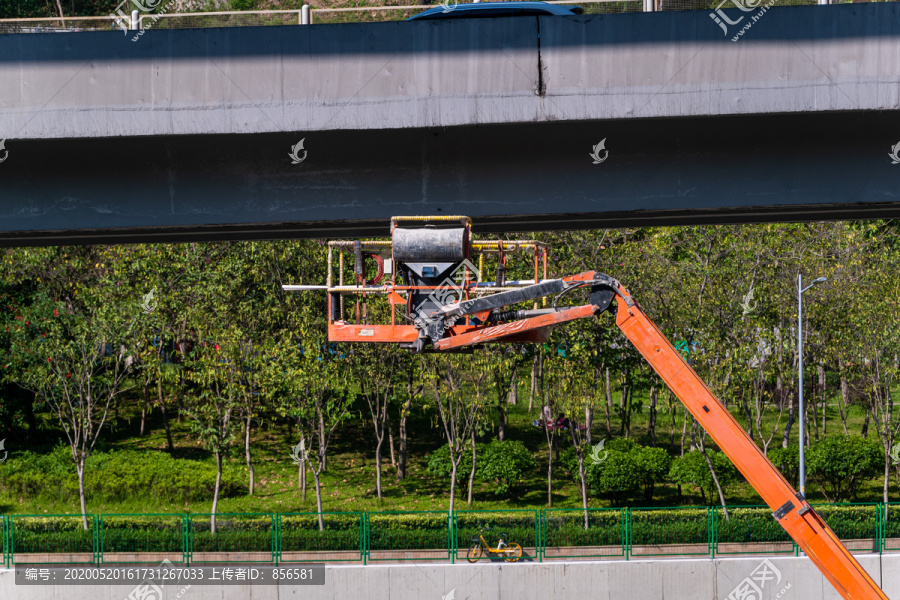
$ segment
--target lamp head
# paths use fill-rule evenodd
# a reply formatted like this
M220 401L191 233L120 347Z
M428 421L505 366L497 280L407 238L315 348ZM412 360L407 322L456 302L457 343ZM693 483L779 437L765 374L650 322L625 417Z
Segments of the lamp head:
M818 278L812 282L812 285L817 285L826 282L828 279L825 277L820 277Z

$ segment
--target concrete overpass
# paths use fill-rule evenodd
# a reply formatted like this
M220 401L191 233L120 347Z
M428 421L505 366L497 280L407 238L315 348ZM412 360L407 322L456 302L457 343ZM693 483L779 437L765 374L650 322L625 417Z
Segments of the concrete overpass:
M192 30L150 30L134 44L119 31L57 35L0 35L0 129L8 154L0 167L0 244L26 244L384 234L391 214L469 213L480 231L626 225L900 216L900 168L887 156L900 138L900 4L894 2L722 12L739 24L721 29L705 11L558 17ZM303 138L302 162L293 165L288 153ZM600 165L588 156L599 141L606 140Z

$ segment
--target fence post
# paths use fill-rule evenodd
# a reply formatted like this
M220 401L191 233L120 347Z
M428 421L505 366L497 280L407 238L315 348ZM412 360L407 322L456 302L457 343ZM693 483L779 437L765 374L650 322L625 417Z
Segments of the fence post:
M130 29L135 31L140 29L140 11L136 10L132 10L131 15L130 25Z
M710 545L711 558L715 559L717 540L717 533L716 531L718 507L716 506L711 506L708 517L709 521L708 533L710 542L709 547Z
M537 529L537 543L536 552L538 555L538 561L542 562L544 551L544 509L537 509L537 521L536 525Z
M309 25L311 16L310 12L310 8L308 4L304 4L301 8L300 15L300 25Z
M448 547L450 555L451 564L455 564L455 560L457 552L456 547L456 540L457 536L456 525L456 515L451 513L448 517Z
M93 561L94 565L99 567L100 563L101 545L101 541L99 529L99 520L97 515L92 515L91 523L92 527L93 555Z
M362 537L361 544L363 565L366 565L369 552L370 542L369 538L370 536L370 529L368 515L368 511L364 511L361 518L361 523Z
M274 539L273 550L273 563L278 566L281 552L280 539L280 513L273 513Z
M632 536L631 527L631 510L628 506L623 509L624 513L624 531L625 557L626 561L630 560L631 552L631 541L632 543L631 534Z
M653 12L655 9L654 4L654 0L643 0L643 11L646 12ZM820 2L823 0L819 0Z

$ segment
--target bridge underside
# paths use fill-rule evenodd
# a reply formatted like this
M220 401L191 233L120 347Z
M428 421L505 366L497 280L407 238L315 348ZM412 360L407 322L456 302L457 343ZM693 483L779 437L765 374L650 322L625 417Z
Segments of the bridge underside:
M900 168L888 156L899 130L896 112L872 112L496 125L430 129L339 131L287 133L18 141L0 170L2 178L0 245L30 245L385 235L390 216L409 214L466 214L475 218L477 231L490 232L655 225L870 218L900 216ZM304 136L305 161L292 165L291 148ZM596 165L590 155L593 147L605 138L606 160Z

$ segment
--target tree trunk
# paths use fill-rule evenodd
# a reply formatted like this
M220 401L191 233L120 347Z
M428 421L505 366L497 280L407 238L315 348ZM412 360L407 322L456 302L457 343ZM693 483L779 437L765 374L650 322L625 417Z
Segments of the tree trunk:
M585 442L587 445L591 445L591 434L593 418L593 405L592 403L585 406Z
M536 395L537 389L537 378L538 358L538 354L536 353L533 359L531 371L531 384L529 398L529 414L533 411L534 401Z
M605 410L605 415L607 436L611 438L612 433L611 429L610 412L612 405L612 398L610 376L610 369L607 367L605 371L605 393L606 397Z
M327 444L326 437L326 431L323 413L320 406L317 411L319 422L318 430L319 440L319 448L325 448ZM321 458L321 473L327 473L327 455L323 454ZM317 400L318 405L322 400Z
M390 455L392 468L397 468L397 462L396 458L392 422L390 416L389 411L386 411L385 417L387 426Z
M161 412L164 424L168 447L170 454L174 452L174 450L167 412L165 399L164 398L162 384L162 376L160 372L158 379L158 400L161 408Z
M471 507L473 496L473 484L476 471L476 463L477 459L476 446L475 432L473 428L471 435L472 457L472 465L468 483L467 506Z
M251 426L252 412L248 412L245 424L245 455L249 478L249 495L253 496L255 488L255 481L250 442Z
M322 502L322 496L320 479L321 467L324 456L319 456L319 467L312 469L314 477L315 488L316 492L318 521L319 531L324 531L323 507Z
M656 445L657 399L658 394L656 386L652 386L650 390L649 424L648 425L649 433L651 441L651 447Z
M506 425L506 419L505 402L507 395L498 384L497 390L498 398L497 402L498 424L498 441L505 441Z
M64 16L63 8L61 2L61 0L56 0L57 6L59 12L61 24L61 27L64 28L66 27Z
M667 397L669 406L669 410L671 414L671 424L672 424L670 440L670 446L674 447L675 443L675 438L677 426L677 404L673 400L673 395L671 391L667 391Z
M397 480L401 481L406 478L407 468L407 430L406 425L408 414L411 409L412 395L408 394L406 402L403 406L399 423L399 440L398 457Z
M513 371L510 382L510 386L508 398L508 404L515 406L517 405L518 392L518 385L517 380L518 368L516 367Z
M706 461L715 485L717 490L721 505L722 505L726 521L730 521L730 515L729 517L727 506L722 488L714 468L713 464L706 451L704 440L705 433L701 433L699 436L700 440L699 445L701 451Z
M868 434L869 425L871 414L871 405L867 403L866 408L865 417L863 422L861 434L864 439L866 439Z
M384 438L384 433L382 429L381 435L377 435L377 442L375 451L376 473L376 487L378 499L380 503L382 500L381 471L381 451Z
M684 412L683 423L683 427L681 436L680 451L680 456L683 457L685 453L685 445L687 428L687 424L689 412L687 410Z
M583 462L583 455L577 457L579 466L579 477L581 484L581 489L582 501L584 512L584 526L586 531L589 529L589 515L587 499L585 476Z
M891 449L888 442L885 453L884 473L883 488L883 501L886 507L889 500L889 491L890 471L892 464L892 458L890 452ZM887 426L886 428L886 434L887 432Z
M817 393L812 396L814 399L812 403L814 431L815 441L819 440L818 404L824 396L824 393L826 378L825 370L822 362L817 365L818 382ZM824 411L825 404L822 404Z
M221 484L223 469L223 459L221 450L216 450L215 455L216 459L217 471L216 479L214 489L214 495L211 512L210 523L210 530L212 534L216 534L216 516Z
M547 477L548 489L547 487L548 495L548 508L552 508L552 474L553 468L552 445L551 447L551 451L549 454L548 466Z
M748 403L745 398L742 402L743 409L748 423L747 433L751 440L755 439L754 438L753 429L753 419L749 401Z
M457 471L458 467L459 459L454 459L452 455L452 449L451 452L451 482L450 496L449 513L452 517L454 510L456 479Z
M145 426L147 413L147 409L150 405L149 386L149 381L144 380L143 391L143 403L141 412L141 416L140 429L139 436L142 437L145 432Z
M849 435L846 419L845 407L849 405L849 384L847 380L842 374L840 383L841 387L841 392L840 399L838 404L839 408L839 414L845 435Z
M86 506L85 485L84 481L85 459L81 457L79 457L76 462L76 467L79 489L79 495L83 527L86 532L89 528L87 518Z
M787 448L789 444L790 431L791 431L794 421L794 404L793 397L791 397L789 406L788 411L788 419L783 433L782 444L782 448Z

